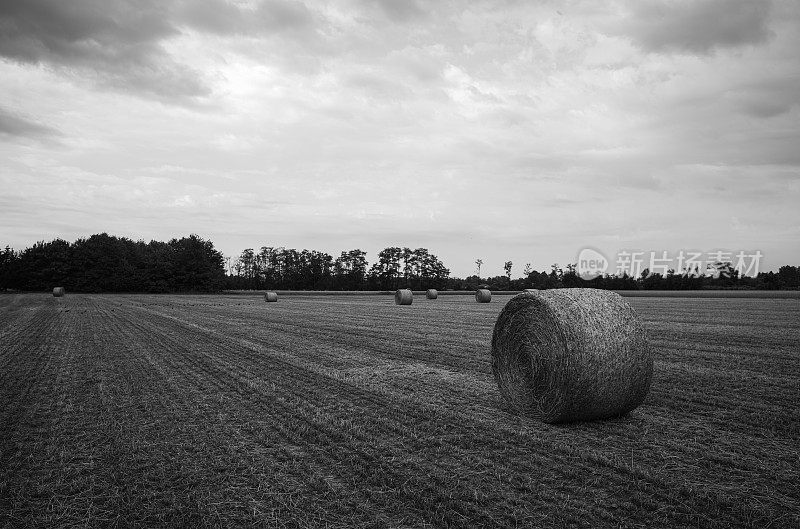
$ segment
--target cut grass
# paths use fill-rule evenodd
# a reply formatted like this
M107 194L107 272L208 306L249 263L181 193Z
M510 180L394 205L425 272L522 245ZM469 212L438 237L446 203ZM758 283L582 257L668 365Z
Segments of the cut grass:
M576 525L680 526L797 525L799 508L800 305L796 300L632 298L651 336L657 359L652 391L642 406L624 419L552 427L504 411L491 372L488 349L493 323L503 303L480 304L457 295L398 311L391 297L287 297L266 312L261 296L86 296L74 294L59 301L43 295L0 296L0 525L246 525L328 527Z

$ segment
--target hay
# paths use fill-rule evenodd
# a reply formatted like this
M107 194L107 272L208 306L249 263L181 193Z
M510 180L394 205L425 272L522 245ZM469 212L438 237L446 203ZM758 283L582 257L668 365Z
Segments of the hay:
M435 289L428 289L426 293L426 298L430 300L437 299L438 297L438 291Z
M610 418L626 414L641 404L649 390L653 371L653 356L643 328L634 311L622 297L610 291L583 288L550 290L519 294L509 301L498 316L492 338L492 367L495 378L505 401L518 411L551 423Z
M266 292L264 298L266 303L267 302L277 302L278 300L278 296L276 292Z
M395 304L400 305L411 305L413 300L413 292L409 289L398 289L395 293Z
M477 303L489 303L491 300L491 291L487 289L477 289L475 296Z
M65 291L64 287L57 287L53 288L53 296L56 297L62 297L65 295Z

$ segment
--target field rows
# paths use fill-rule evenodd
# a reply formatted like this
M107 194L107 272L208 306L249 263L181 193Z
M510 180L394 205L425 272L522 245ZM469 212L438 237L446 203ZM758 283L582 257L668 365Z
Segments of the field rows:
M273 304L245 296L0 296L0 463L0 521L8 525L157 524L373 527L565 525L595 527L600 524L639 526L800 525L800 411L800 303L796 300L630 298L644 321L658 358L652 390L643 406L619 420L561 426L544 425L505 411L491 374L489 348L492 327L505 297L483 306L457 295L398 308L390 297L286 297Z

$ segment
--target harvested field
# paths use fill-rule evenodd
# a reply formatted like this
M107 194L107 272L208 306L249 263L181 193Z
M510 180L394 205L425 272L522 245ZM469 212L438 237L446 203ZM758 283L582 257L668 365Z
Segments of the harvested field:
M442 296L438 301L398 308L391 296L282 296L280 303L266 305L262 296L72 295L58 299L49 294L0 295L0 526L135 525L366 527L663 526L679 527L798 526L800 522L800 304L797 299L629 298L651 337L656 362L652 388L644 403L625 419L553 426L503 410L491 369L489 350L493 324L507 297L482 305L465 296Z

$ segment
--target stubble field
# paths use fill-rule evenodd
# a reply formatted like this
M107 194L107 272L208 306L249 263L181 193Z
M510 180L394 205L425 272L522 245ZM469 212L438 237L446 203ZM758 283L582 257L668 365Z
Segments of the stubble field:
M489 347L493 324L507 297L495 296L491 304L478 304L469 296L446 296L432 302L416 296L412 306L396 306L389 296L287 296L272 304L249 296L43 295L0 295L0 526L145 525L320 527L741 526L800 527L800 299L756 299L629 298L649 333L656 357L653 385L645 403L626 418L553 427L505 411L490 370Z

